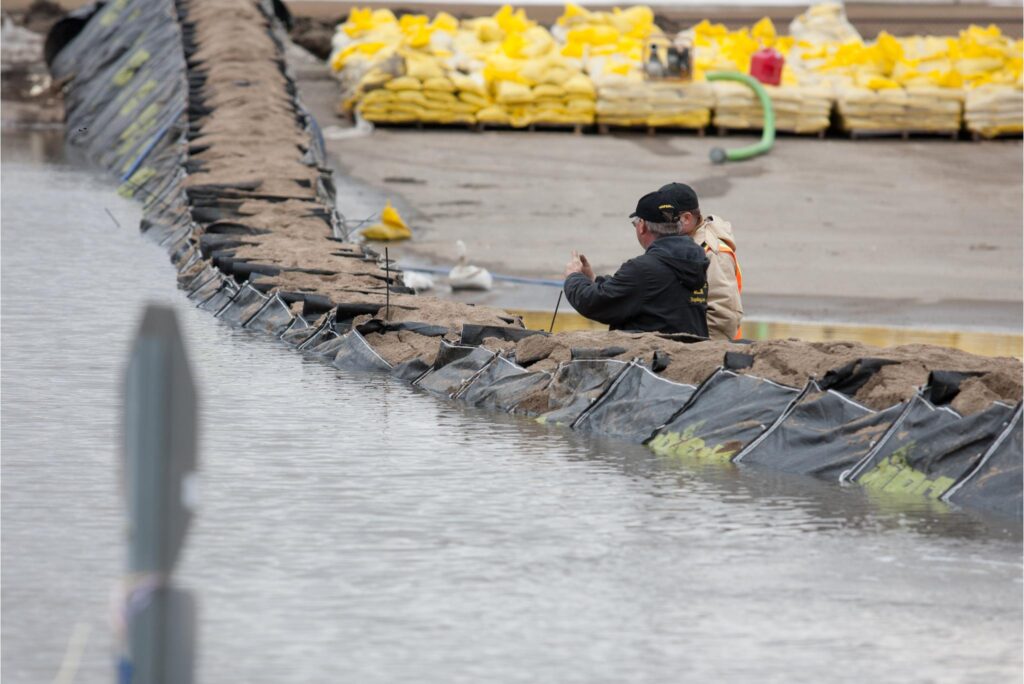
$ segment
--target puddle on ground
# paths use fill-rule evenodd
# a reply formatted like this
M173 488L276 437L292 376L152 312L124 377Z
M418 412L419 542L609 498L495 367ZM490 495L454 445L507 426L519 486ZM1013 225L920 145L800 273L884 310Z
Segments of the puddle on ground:
M985 356L1003 356L1024 357L1024 338L1020 335L980 332L963 332L894 327L800 323L751 320L743 320L743 332L746 339L759 341L764 340L796 338L812 342L837 341L853 341L880 347L886 347L910 344L929 344L950 347ZM575 312L558 312L554 322L554 332L585 330L607 330L607 326L588 319ZM552 323L552 312L509 310L517 315L521 315L528 328L548 330Z

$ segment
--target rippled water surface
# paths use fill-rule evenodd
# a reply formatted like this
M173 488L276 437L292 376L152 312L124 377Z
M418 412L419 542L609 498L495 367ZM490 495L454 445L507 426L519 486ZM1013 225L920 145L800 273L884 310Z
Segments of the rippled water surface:
M58 138L25 134L3 137L2 354L2 677L9 684L51 681L77 624L89 629L77 682L112 682L110 595L124 563L124 521L117 477L119 385L129 343L145 301L169 302L178 311L201 394L202 507L189 536L176 581L200 598L200 682L1020 682L1022 667L1021 530L920 503L872 500L859 490L734 467L696 468L657 457L641 447L593 439L433 399L386 377L344 373L310 361L274 342L231 330L186 301L162 250L137 235L138 208L115 195L109 177L65 160Z

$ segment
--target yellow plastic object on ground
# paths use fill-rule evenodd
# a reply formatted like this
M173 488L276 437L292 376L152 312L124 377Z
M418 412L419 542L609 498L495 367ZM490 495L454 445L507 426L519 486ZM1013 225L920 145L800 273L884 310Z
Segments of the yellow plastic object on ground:
M381 214L381 221L367 228L362 231L363 237L369 240L390 241L395 241L409 239L412 235L411 230L388 200Z

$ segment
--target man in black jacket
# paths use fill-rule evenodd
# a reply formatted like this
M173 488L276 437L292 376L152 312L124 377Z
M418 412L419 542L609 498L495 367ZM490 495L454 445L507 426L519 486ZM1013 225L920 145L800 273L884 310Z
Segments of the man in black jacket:
M634 213L630 215L637 238L646 253L624 263L612 277L595 277L586 257L575 252L567 265L564 287L566 298L577 311L588 318L607 324L614 330L686 333L705 338L709 336L706 320L707 298L706 273L709 262L702 249L688 236L679 234L679 213L669 198L659 191L641 197Z

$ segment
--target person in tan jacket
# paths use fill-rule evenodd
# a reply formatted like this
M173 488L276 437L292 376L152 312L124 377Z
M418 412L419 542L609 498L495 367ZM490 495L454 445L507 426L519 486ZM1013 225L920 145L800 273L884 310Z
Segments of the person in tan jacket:
M690 235L698 245L702 246L709 260L707 275L708 290L707 297L707 322L710 339L729 340L740 338L743 312L741 295L742 289L742 274L736 254L736 243L731 224L720 217L712 215L702 217L696 192L689 186L681 183L670 183L661 188L680 212L681 233Z

